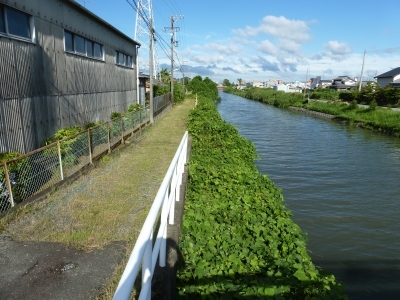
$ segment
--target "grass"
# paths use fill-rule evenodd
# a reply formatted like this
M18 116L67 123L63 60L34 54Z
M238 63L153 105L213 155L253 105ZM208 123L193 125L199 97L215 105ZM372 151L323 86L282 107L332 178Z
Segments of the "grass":
M400 134L400 113L389 109L384 109L380 108L372 109L359 107L359 108L352 109L340 102L332 102L324 103L316 101L313 101L305 107L311 110L317 111L333 115L347 120L353 123L362 123L361 126L371 129L385 131L394 135L399 136Z
M42 201L26 205L10 212L0 219L0 233L9 236L18 241L37 241L60 242L88 251L103 247L112 241L127 241L127 260L156 194L186 129L188 114L194 106L194 99L186 99L183 103L175 105L166 115L153 126L149 127L138 140L128 140L127 146L102 159L96 167L83 177L66 187L57 190ZM125 264L123 263L117 269L110 283L99 299L111 299Z

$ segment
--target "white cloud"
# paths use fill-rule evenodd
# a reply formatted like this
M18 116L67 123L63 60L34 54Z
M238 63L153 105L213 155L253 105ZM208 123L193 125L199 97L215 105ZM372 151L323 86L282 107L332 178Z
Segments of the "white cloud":
M292 40L282 39L279 43L280 49L284 50L291 53L296 53L300 51L301 46L302 45Z
M223 45L215 43L211 43L211 44L204 45L204 48L208 50L215 51L222 54L226 55L230 55L239 53L241 51L240 47L235 44L225 45Z
M215 64L220 63L226 61L225 57L224 55L214 54L210 53L210 54L199 55L195 55L191 57L190 56L190 61L193 62L195 62L199 64L207 64L207 65L211 64Z
M329 57L337 61L342 61L351 53L351 49L350 48L346 43L342 43L335 40L331 41L330 41L324 45L324 54Z
M298 20L290 20L282 16L278 17L274 16L265 16L262 23L258 31L283 39L295 41L299 43L304 43L310 40L310 36L308 33L309 29L306 22Z
M257 46L257 50L261 51L262 53L269 54L273 55L274 54L278 51L277 50L276 46L272 44L269 40L264 40Z
M300 43L304 43L310 40L311 36L308 32L309 28L305 21L297 20L292 20L288 19L283 16L278 17L274 16L267 16L264 17L260 26L256 27L252 27L248 26L244 29L234 29L233 32L234 34L239 35L243 37L254 37L260 34L264 34L269 35L275 37L279 39L291 40Z

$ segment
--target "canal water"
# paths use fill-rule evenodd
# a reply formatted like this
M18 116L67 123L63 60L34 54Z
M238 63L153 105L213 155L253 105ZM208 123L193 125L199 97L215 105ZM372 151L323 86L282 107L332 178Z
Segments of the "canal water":
M293 219L308 236L307 248L314 263L334 275L345 287L350 299L400 299L400 143L400 139L387 136L289 110L281 109L226 93L220 92L222 100L218 105L218 109L223 119L237 127L240 134L254 143L260 158L255 163L261 173L267 174L282 191L286 205L293 214Z

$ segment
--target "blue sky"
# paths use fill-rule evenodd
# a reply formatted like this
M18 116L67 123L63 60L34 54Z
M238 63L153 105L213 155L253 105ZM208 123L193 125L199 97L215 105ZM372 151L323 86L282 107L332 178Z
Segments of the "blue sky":
M285 81L300 81L317 76L329 79L342 75L360 78L364 49L366 51L363 80L372 80L374 76L400 66L400 0L306 1L285 0L276 1L264 0L242 1L212 0L152 0L155 30L158 34L157 51L160 68L170 69L170 33L164 31L164 27L170 27L170 16L183 15L184 19L177 19L174 25L181 29L175 34L180 46L175 48L176 65L182 64L185 75L208 77L218 82L227 79L233 82L240 78L248 82L255 80L283 79ZM130 37L134 37L136 18L136 11L128 4L138 0L91 0L87 1L76 1ZM182 76L179 71L175 71L175 77ZM148 37L142 36L146 42Z

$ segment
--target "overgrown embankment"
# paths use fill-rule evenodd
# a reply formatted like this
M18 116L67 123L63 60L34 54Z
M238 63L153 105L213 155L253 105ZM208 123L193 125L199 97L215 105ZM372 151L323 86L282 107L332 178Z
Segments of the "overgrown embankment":
M347 299L333 275L327 274L314 266L306 250L306 239L303 232L291 219L291 213L286 209L281 192L267 176L260 174L254 164L254 160L257 155L253 144L239 135L237 129L222 120L213 102L204 98L200 98L199 104L191 113L189 123L189 131L192 137L192 146L189 170L189 181L183 221L180 247L184 264L178 272L178 292L180 298L227 299L243 297L250 298L293 299Z
M254 100L282 108L286 108L290 106L301 107L308 110L315 111L335 116L333 120L345 122L349 124L395 136L400 138L400 112L382 108L377 106L372 101L368 107L360 107L355 99L351 103L339 101L312 101L308 103L302 94L298 93L285 93L281 91L275 91L271 89L251 88L243 90L239 90L229 87L223 91L230 93L249 99ZM347 93L339 93L341 95ZM309 96L312 98L313 94Z

